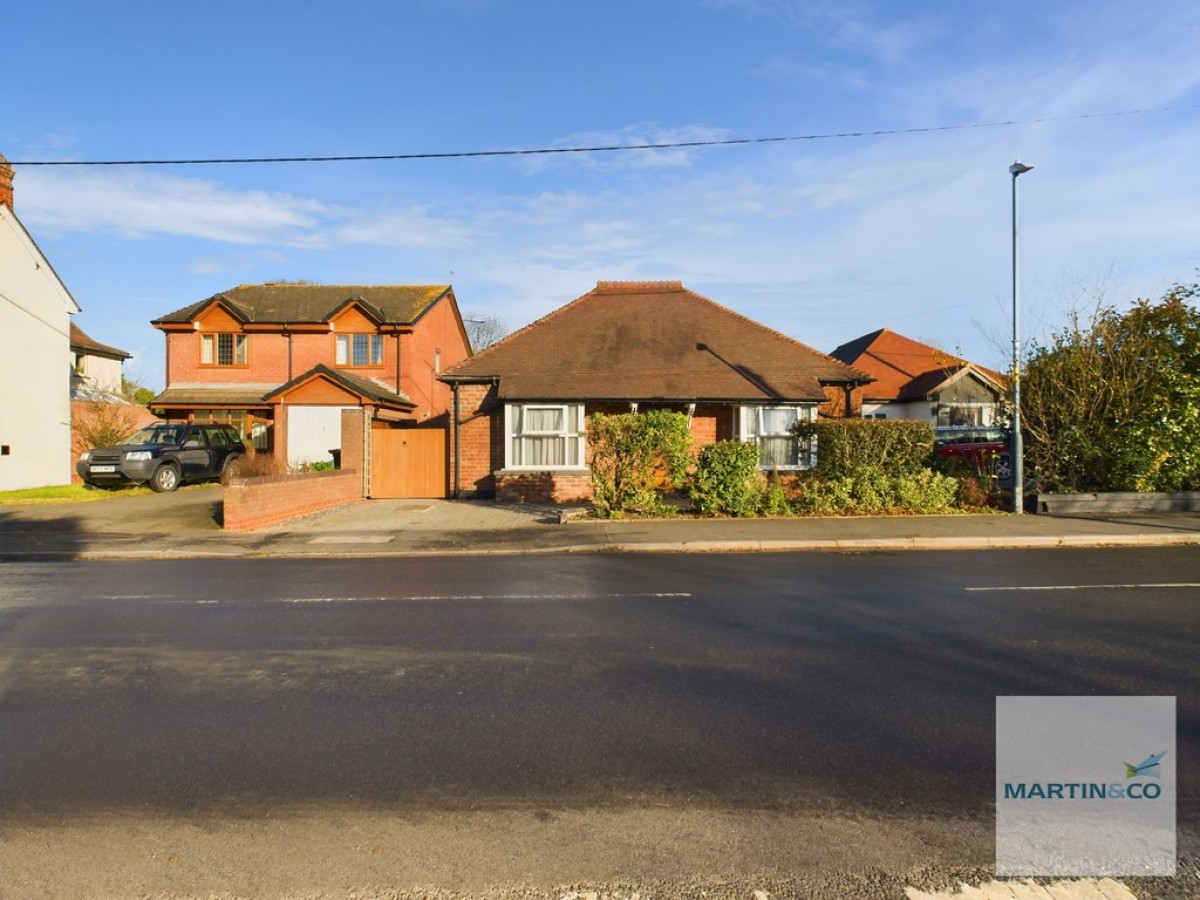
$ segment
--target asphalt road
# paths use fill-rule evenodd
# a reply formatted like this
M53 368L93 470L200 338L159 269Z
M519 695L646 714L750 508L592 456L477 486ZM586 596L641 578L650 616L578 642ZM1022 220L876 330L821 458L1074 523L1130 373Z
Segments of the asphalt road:
M607 877L636 855L638 877L678 876L685 850L646 860L613 837L644 832L697 849L688 864L727 874L745 867L786 874L810 864L853 868L853 848L887 837L878 865L917 869L986 866L992 814L995 696L1012 694L1171 695L1178 697L1179 825L1190 836L1200 824L1200 654L1200 557L1192 548L967 553L568 556L473 559L263 560L18 564L0 566L0 834L10 852L88 823L201 822L212 828L291 817L297 823L350 815L383 848L405 822L435 823L406 838L433 842L399 869L380 868L377 878L429 876L438 883L478 884L512 849L499 833L556 823L581 835L564 853L595 854L608 862L553 865L551 879L583 871ZM447 817L470 817L479 832L470 859L437 869L439 833ZM778 824L757 846L714 859L735 818L743 839L749 822ZM207 866L189 876L198 891L231 887ZM645 818L666 811L679 829L669 838ZM537 878L537 855L504 878ZM273 839L297 853L299 837L280 833ZM161 882L129 880L112 882L151 891ZM770 855L789 840L808 849Z

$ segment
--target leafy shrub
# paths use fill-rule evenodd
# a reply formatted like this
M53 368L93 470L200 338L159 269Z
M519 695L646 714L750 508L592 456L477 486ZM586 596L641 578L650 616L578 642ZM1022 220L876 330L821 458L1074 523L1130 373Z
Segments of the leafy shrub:
M689 494L700 512L738 516L754 515L760 511L766 486L759 468L760 452L758 444L736 441L722 441L702 447L700 452L696 471Z
M891 475L914 474L926 469L934 452L935 434L932 426L924 422L891 420L838 419L815 422L797 422L792 431L803 444L815 441L817 462L813 470L820 478L831 479L862 476L873 473L886 473Z
M966 509L983 507L988 505L989 499L988 491L984 489L977 477L971 476L966 476L958 479L958 495L957 500L959 506Z
M691 435L686 414L663 411L614 415L594 414L588 419L588 439L591 450L591 480L596 512L603 517L614 518L628 512L663 514L668 512L662 493L676 489L683 482L690 461Z
M934 514L948 512L957 507L959 480L926 469L917 472L894 475L880 472L828 479L813 477L805 480L794 503L797 511L812 515L904 513Z

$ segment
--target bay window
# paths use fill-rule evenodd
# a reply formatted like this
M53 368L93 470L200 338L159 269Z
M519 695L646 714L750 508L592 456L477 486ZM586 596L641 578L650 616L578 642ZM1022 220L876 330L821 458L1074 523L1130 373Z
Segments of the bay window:
M561 468L584 468L585 425L583 404L510 404L505 407L506 467L530 469Z

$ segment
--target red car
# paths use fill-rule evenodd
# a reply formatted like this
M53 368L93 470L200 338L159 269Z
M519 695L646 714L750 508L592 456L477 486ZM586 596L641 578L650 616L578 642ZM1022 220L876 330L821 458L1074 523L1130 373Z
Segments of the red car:
M939 457L952 459L956 458L964 460L974 475L987 477L996 477L1001 483L1011 479L1012 473L1009 446L1009 430L995 426L944 426L935 428L935 452Z

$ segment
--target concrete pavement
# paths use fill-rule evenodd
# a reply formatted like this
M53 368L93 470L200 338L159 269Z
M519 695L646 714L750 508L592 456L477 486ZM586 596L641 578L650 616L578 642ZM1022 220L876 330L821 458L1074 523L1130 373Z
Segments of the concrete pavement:
M167 494L117 496L87 503L30 506L0 505L0 559L456 555L595 552L705 552L926 550L1098 546L1200 545L1200 513L1083 517L1005 514L852 518L604 520L587 519L580 508L498 504L492 501L400 500L365 501L253 533L231 535L219 529L221 488L206 484Z

